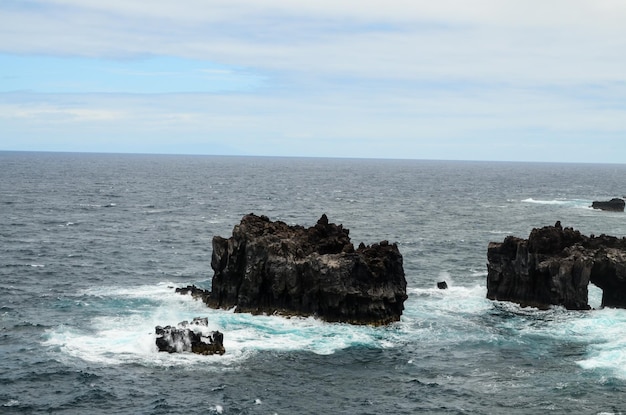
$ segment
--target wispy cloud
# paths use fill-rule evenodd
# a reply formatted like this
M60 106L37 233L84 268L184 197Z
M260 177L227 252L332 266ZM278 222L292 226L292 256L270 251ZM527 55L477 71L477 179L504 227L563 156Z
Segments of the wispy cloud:
M263 78L257 74L233 67L227 68L208 62L172 57L153 57L128 60L111 60L87 58L63 58L44 56L16 56L0 55L0 66L4 76L0 77L0 92L27 91L45 93L151 93L194 92L198 93L238 91L244 89L248 90L263 85Z
M124 118L124 112L118 111L100 109L96 110L79 107L72 108L58 107L50 105L43 105L35 107L30 106L26 107L13 105L2 105L0 108L1 113L0 118L18 120L23 119L30 122L44 123L48 124L92 122L113 121L119 120Z
M617 139L626 133L626 55L626 2L619 0L550 0L541 2L485 0L460 1L374 0L296 2L285 0L252 1L156 0L147 3L136 0L56 0L20 2L11 0L0 4L0 91L31 91L6 94L1 98L6 111L0 121L17 135L30 129L25 120L49 123L55 116L77 122L89 119L111 137L120 136L158 134L163 142L182 130L202 153L202 139L214 144L223 139L231 150L253 154L319 155L454 158L543 159L537 147L560 161L585 161L590 154L584 147L595 146L594 161L626 161L615 149ZM57 59L60 63L55 69L49 64ZM17 65L9 72L7 62ZM109 113L113 118L96 118Z

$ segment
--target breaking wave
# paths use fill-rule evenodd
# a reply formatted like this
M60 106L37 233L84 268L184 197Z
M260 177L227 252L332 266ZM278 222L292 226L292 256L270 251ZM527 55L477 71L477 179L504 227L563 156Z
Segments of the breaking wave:
M86 290L77 294L83 307L94 309L95 315L78 327L66 325L49 328L44 343L52 353L59 353L63 358L110 365L129 363L163 366L192 365L205 359L211 359L210 370L221 370L236 366L256 353L302 351L323 355L351 347L386 348L421 342L439 346L480 343L497 347L509 343L521 344L532 343L539 351L551 344L578 342L586 352L576 363L585 370L604 372L626 380L626 310L596 310L588 312L570 312L558 307L546 311L520 307L516 304L495 302L486 299L484 286L454 286L453 280L448 280L449 289L425 288L409 288L405 311L401 321L386 327L357 326L324 322L314 318L253 315L226 310L213 310L189 296L176 294L169 283L131 288L103 287ZM223 356L201 356L188 353L169 354L156 351L154 328L158 325L173 325L185 320L191 321L195 317L208 317L208 328L225 333L224 343L227 353ZM590 302L599 304L601 291L591 289Z
M159 353L155 345L155 326L174 325L185 320L190 321L195 317L208 317L208 330L218 330L225 333L224 343L227 353L223 356L208 356L213 360L227 366L246 359L250 354L274 351L308 351L318 354L330 354L347 347L385 347L389 345L386 334L389 329L324 322L314 318L253 315L226 310L213 310L189 296L176 294L169 283L133 288L100 288L87 290L79 295L84 308L96 308L96 315L79 327L62 326L49 330L44 344L68 356L86 361L107 364L118 364L130 362L161 365L189 364L208 357L189 354L175 354Z
M580 199L557 199L545 200L530 198L521 200L524 203L543 205L549 205L566 207L586 209L591 209L592 201L588 200Z

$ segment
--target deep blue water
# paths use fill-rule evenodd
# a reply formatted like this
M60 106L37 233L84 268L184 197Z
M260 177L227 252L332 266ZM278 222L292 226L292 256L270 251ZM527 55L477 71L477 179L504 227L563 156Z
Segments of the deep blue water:
M590 210L591 201L626 195L626 165L609 165L181 156L33 153L0 152L0 413L222 414L385 414L444 413L498 414L570 413L593 414L626 412L626 310L565 311L559 308L542 311L486 300L486 251L489 241L502 241L507 234L526 237L532 228L561 222L587 233L626 236L626 214ZM397 241L403 256L410 294L401 323L379 328L324 323L314 319L255 316L208 309L200 303L174 293L172 287L194 284L210 288L211 239L215 234L227 237L243 215L252 212L290 223L312 226L324 212L334 222L349 228L353 242ZM225 333L226 356L157 353L154 343L154 326L175 323L198 316L208 316L210 326ZM591 304L600 305L598 289L590 291ZM436 290L436 281L447 280L450 290Z

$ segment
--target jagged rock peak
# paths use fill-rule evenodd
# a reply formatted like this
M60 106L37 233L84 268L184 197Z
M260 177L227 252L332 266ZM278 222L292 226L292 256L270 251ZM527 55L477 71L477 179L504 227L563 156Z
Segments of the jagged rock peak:
M205 302L213 307L228 308L236 307L237 311L257 313L276 313L302 315L315 315L327 321L339 321L360 324L384 324L399 320L406 297L406 280L404 274L402 257L396 245L385 241L368 246L362 243L356 251L349 237L349 230L330 222L324 213L314 226L308 228L298 225L288 225L281 221L271 221L268 217L248 214L235 226L231 237L226 239L216 235L213 239L213 251L211 265L214 271L211 292Z

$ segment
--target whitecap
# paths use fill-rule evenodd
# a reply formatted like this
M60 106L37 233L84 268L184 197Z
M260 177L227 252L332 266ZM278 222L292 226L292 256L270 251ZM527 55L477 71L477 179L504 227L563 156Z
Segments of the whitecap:
M288 318L276 315L252 315L245 313L236 313L231 310L214 310L189 296L174 293L171 282L150 286L128 287L97 287L82 291L76 295L89 297L86 303L100 314L79 326L59 326L48 331L45 343L52 350L58 350L65 356L85 361L110 365L135 362L151 365L185 365L194 364L201 359L210 359L218 370L243 361L253 354L274 351L278 352L300 350L322 355L332 354L339 350L354 346L375 347L392 347L395 343L387 338L384 328L324 322L312 317L296 317ZM225 334L224 343L227 353L223 356L200 356L192 354L167 354L156 351L154 326L174 325L185 320L190 321L195 317L208 317L208 330L219 330Z
M522 200L523 203L528 203L542 205L548 205L568 207L586 209L591 209L591 201L582 199L552 199L544 200L531 198L527 198Z
M580 336L590 339L593 343L589 345L588 356L584 359L577 362L583 369L605 372L612 376L622 379L626 379L626 337L623 336L626 331L626 310L618 309L604 309L594 311L584 324L579 324L576 328Z
M1 406L6 407L12 407L20 405L20 403L19 401L14 399L10 399Z
M487 233L495 235L511 235L514 233L511 231L507 231L495 230L491 230Z
M533 198L529 198L522 200L522 202L527 203L541 204L548 205L561 205L566 203L566 201L564 200L537 200Z
M598 372L602 376L614 377L626 380L626 337L622 334L626 332L626 310L620 309L607 309L584 311L569 311L562 307L552 307L546 310L541 310L530 307L523 307L511 302L493 302L497 314L507 317L496 322L499 328L506 329L510 333L517 333L516 338L521 342L528 342L532 341L535 347L539 347L538 339L550 340L547 344L554 342L566 345L575 345L580 356L576 362L581 369Z
M405 304L400 337L397 341L416 339L434 344L451 343L462 341L494 341L491 328L485 326L481 318L492 310L493 306L492 302L486 298L486 289L483 285L467 286L461 286L449 285L449 289L427 288L408 288L409 298Z

